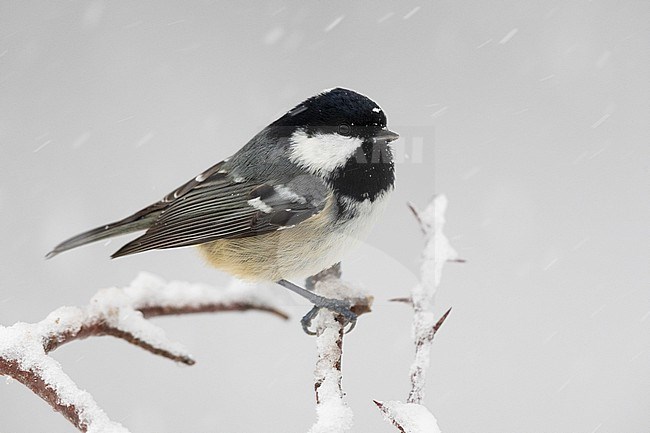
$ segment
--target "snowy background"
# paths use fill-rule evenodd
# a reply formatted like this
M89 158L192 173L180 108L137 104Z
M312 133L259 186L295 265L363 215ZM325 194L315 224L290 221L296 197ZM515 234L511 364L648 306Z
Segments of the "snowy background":
M412 359L409 308L386 300L406 295L417 275L422 235L404 203L409 199L422 206L438 191L449 196L446 232L465 263L447 266L437 300L438 315L451 305L454 310L434 341L427 401L444 432L646 433L650 425L650 312L648 257L648 173L650 125L650 3L643 1L486 1L476 2L214 2L2 1L0 10L0 325L39 320L61 305L83 305L99 288L126 285L141 269L175 280L225 285L228 277L204 265L193 248L149 253L112 261L107 257L128 239L89 246L45 262L43 256L58 242L81 231L125 216L152 202L242 146L256 132L299 101L326 87L345 86L369 95L385 109L391 129L400 132L397 189L388 210L364 247L344 262L344 276L371 289L376 296L375 313L363 317L344 343L344 384L359 432L393 432L371 400L405 400L409 387L407 371ZM136 432L305 432L315 419L313 388L314 341L303 334L297 320L310 306L278 287L293 321L285 322L263 313L234 313L154 319L193 353L198 365L183 367L109 337L71 343L53 353L68 374L93 395L110 417ZM17 382L0 382L0 432L71 432L72 426Z

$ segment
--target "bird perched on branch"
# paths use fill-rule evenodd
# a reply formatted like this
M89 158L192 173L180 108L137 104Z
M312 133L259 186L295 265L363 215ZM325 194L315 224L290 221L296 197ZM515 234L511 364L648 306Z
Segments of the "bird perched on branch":
M345 301L323 298L288 281L313 275L340 261L345 252L365 234L383 208L394 184L394 165L389 144L399 136L387 128L385 114L377 104L367 97L348 89L334 88L308 98L262 130L235 154L208 169L155 203L123 219L80 234L57 245L46 257L50 258L69 249L111 237L144 230L144 234L125 245L113 254L113 258L155 249L164 249L196 245L209 263L239 278L261 281L274 281L314 302L314 308L301 320L306 332L311 320L321 307L338 312L354 327L357 318Z

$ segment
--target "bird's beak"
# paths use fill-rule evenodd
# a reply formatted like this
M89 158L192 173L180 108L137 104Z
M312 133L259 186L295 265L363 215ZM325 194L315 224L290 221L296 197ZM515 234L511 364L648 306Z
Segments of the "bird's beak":
M375 142L384 142L387 144L398 139L400 135L396 133L387 129L382 129L382 130L375 134L374 139Z

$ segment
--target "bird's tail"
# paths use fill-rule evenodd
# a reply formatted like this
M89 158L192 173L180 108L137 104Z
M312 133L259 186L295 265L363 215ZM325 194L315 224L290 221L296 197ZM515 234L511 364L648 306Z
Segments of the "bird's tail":
M84 245L112 237L133 232L144 230L150 227L153 222L157 217L159 213L154 213L134 218L136 215L90 230L75 236L61 243L46 255L47 259L51 258L62 252Z

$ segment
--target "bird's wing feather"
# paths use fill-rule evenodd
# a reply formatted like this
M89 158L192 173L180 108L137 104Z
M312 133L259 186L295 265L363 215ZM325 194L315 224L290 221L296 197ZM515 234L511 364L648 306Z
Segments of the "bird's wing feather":
M310 175L299 176L285 183L273 182L262 182L235 178L223 169L218 169L203 177L199 176L170 194L162 201L168 204L145 234L124 246L112 256L117 257L153 249L162 249L200 244L220 239L252 236L294 226L324 209L329 189L320 179Z
M84 245L101 240L137 231L148 229L158 218L165 209L169 207L171 203L181 198L190 191L198 187L204 183L209 184L221 182L227 178L227 174L223 169L224 164L228 161L222 161L202 173L170 193L161 200L121 220L101 226L77 235L62 242L46 255L46 258L50 258L62 252Z

